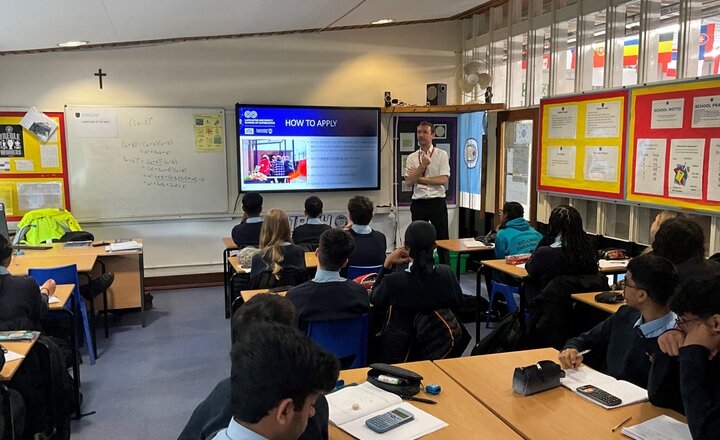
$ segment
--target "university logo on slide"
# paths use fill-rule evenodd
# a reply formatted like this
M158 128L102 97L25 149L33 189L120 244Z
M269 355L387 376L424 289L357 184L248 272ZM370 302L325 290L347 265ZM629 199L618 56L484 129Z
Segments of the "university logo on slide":
M475 167L477 163L479 155L478 145L476 139L472 138L468 138L465 143L463 151L464 153L463 155L466 166L471 169Z
M257 118L258 115L256 111L246 110L243 114L245 118L249 119L253 119Z

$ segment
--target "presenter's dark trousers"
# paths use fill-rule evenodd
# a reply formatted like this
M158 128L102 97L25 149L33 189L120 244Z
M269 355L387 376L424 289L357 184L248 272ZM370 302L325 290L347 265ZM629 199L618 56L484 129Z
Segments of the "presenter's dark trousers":
M438 240L449 238L448 219L447 208L445 198L433 198L429 199L414 199L411 203L411 215L412 221L419 220L429 221L435 227ZM438 255L440 264L449 264L449 252L444 249L438 248Z

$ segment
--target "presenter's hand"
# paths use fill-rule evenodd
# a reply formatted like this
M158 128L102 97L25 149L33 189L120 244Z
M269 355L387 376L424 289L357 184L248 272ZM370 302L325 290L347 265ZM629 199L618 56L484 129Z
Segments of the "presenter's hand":
M569 369L574 368L582 362L583 358L576 349L568 348L559 353L559 360L561 364L562 369Z
M398 264L402 264L407 263L411 261L408 251L404 247L400 247L395 249L392 253L387 256L383 266L387 269L391 269L393 265Z
M430 165L431 161L430 157L427 155L423 155L423 156L420 162L420 168L421 166L424 170L425 169Z
M661 351L671 356L679 356L679 348L685 343L686 335L679 329L674 329L665 332L658 337L658 344Z

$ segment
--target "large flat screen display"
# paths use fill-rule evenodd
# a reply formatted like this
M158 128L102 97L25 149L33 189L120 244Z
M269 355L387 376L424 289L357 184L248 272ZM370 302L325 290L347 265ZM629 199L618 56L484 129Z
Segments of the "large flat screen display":
M265 192L355 190L375 190L380 188L379 108L373 108L276 106L236 104L236 113L238 120L238 172L240 192L254 191Z

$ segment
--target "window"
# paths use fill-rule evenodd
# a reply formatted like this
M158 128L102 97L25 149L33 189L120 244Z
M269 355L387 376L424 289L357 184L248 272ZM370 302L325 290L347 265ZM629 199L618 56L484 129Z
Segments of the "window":
M714 0L704 0L702 5L701 22L699 41L698 63L697 76L701 76L716 75L720 74L720 1Z

